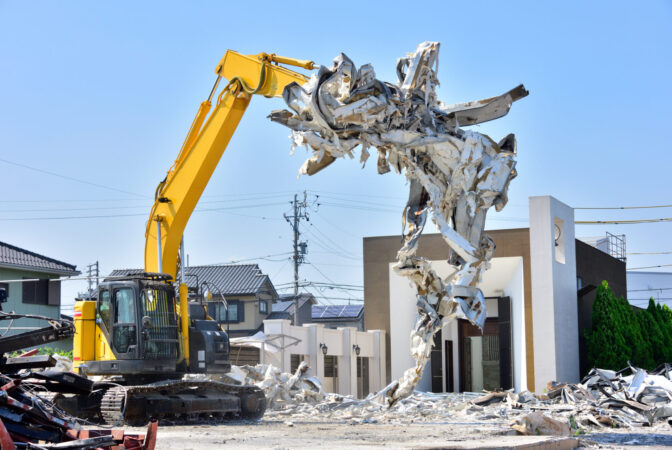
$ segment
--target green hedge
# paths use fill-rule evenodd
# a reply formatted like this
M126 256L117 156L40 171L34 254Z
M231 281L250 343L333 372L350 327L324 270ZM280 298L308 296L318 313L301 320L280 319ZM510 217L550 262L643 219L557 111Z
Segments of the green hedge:
M588 364L592 367L616 370L626 367L629 360L634 366L650 370L665 362L672 362L672 310L665 305L656 304L651 297L647 309L635 311L625 299L616 297L604 280L598 288L592 314L592 326L590 330L585 330Z

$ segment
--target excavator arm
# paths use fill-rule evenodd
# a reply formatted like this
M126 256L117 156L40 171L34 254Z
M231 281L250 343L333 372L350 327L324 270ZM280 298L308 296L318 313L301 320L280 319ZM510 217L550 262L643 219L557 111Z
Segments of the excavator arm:
M258 94L267 97L280 97L286 86L294 82L303 84L308 80L306 76L278 65L285 64L311 70L315 67L312 61L300 60L264 53L256 55L243 55L229 49L215 69L217 78L208 99L201 104L176 160L156 190L155 199L146 227L144 261L145 272L167 273L176 281L178 260L184 230L188 221L247 107L253 94ZM179 288L182 356L189 362L189 322L186 284L182 279ZM212 107L212 98L222 77L229 81L218 96L212 113L207 117Z
M177 158L164 179L157 188L154 201L146 228L144 260L145 272L167 273L176 279L178 258L183 232L196 205L250 101L252 94L258 94L267 97L280 97L285 86L293 82L304 84L309 78L277 64L285 64L312 70L314 62L277 56L273 54L243 55L229 49L216 68L217 79L208 99L201 104ZM211 100L222 77L229 81L217 98L214 109L208 118L212 105Z

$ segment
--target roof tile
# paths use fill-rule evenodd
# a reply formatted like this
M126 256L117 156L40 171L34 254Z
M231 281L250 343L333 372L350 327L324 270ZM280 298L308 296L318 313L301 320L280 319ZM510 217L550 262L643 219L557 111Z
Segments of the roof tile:
M2 242L0 242L0 265L7 267L15 267L19 269L30 269L41 272L52 273L64 275L77 275L80 273L76 268L76 266L51 258Z

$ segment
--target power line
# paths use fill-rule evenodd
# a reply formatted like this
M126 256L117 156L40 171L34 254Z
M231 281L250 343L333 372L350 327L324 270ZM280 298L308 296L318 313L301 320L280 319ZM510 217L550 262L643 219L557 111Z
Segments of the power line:
M151 198L137 199L129 199L125 198L121 199L67 199L60 198L56 199L42 199L36 200L32 199L24 200L12 200L0 199L0 203L78 203L93 202L97 203L106 202L118 202L141 201L146 201L151 200ZM250 193L219 195L205 195L201 197L200 203L211 203L207 199L227 197L234 197L240 201L247 201L268 198L285 197L288 192L275 192L273 193ZM235 201L233 200L216 200L215 202ZM259 196L258 198L239 198L242 197L251 197L249 196L255 197Z
M333 305L334 304L318 291L315 292L310 292L316 297L321 298L327 303L331 305Z
M648 219L626 220L608 220L586 221L575 221L575 224L581 225L598 224L610 224L614 225L625 224L632 224L651 223L668 222L672 221L672 218L661 218L659 219Z
M670 267L672 267L672 264L665 264L661 265L649 266L630 268L627 268L627 270L637 270L653 268Z
M105 218L146 216L146 213L134 213L132 214L97 215L79 216L63 216L41 217L0 218L0 221L20 221L63 220L82 219ZM284 205L284 202L276 202L272 203L249 205L231 206L215 208L203 208L197 209L193 212L225 212L231 210L256 208L260 207ZM262 216L258 217L267 220L271 219ZM254 216L245 215L245 216L254 217Z
M116 188L79 179L73 177L60 174L29 166L24 164L18 163L4 159L5 158L0 158L0 162L20 167L41 173L68 180L96 187L110 190L131 195L141 197L147 197L146 195L142 195L134 192L131 192Z
M336 249L340 251L344 254L355 256L355 253L345 249L338 244L338 243L334 241L326 234L321 231L318 227L313 224L315 223L311 223L311 227L318 233L322 236Z
M640 209L664 208L672 207L672 205L652 205L648 206L632 206L610 207L576 207L572 209L579 210L617 210Z
M353 260L361 261L361 258L355 257L350 256L326 244L315 234L309 229L306 229L305 232L314 238L314 243L321 248L327 251L328 253L333 254L342 258Z
M342 192L328 191L314 191L311 190L307 191L319 196L327 196L324 194L330 194L337 195L348 198L357 197L380 198L394 199L398 199L398 197L377 195L371 194L364 194L359 192L355 193Z
M664 252L629 252L626 254L631 255L665 255L672 254L672 251L666 251Z
M658 288L640 289L629 290L626 292L640 292L655 291L672 290L672 287L668 288Z
M279 253L266 255L255 257L242 259L232 260L231 261L212 264L207 265L219 265L236 264L241 262L258 260L261 259L273 258L274 257L288 255L292 254L292 252L282 252L284 253ZM277 262L286 260L284 259L275 261Z

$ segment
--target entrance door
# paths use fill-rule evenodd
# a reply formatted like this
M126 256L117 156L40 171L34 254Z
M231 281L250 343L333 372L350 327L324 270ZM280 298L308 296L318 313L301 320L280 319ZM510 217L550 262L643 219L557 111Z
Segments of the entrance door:
M480 330L466 320L459 320L460 340L460 391L477 392L483 390L493 390L501 387L500 376L499 330L496 318L487 318L482 335Z
M459 320L459 339L458 344L460 371L460 391L466 391L477 392L484 389L491 390L499 388L504 389L510 389L513 385L512 367L511 320L511 302L509 297L497 297L498 317L486 319L483 332L465 320Z

